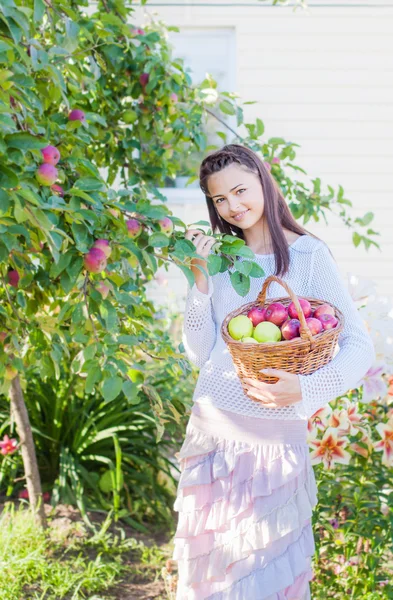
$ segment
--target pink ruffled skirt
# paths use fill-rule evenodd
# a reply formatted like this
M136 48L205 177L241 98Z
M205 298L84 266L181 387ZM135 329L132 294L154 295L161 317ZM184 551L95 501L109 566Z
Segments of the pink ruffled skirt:
M311 561L315 548L311 522L312 510L317 502L317 489L306 440L308 423L303 420L278 420L247 417L211 406L194 403L186 431L186 436L179 452L175 455L180 465L180 476L174 510L179 513L172 558L178 562L178 584L176 600L307 600L311 599L309 584L313 574Z

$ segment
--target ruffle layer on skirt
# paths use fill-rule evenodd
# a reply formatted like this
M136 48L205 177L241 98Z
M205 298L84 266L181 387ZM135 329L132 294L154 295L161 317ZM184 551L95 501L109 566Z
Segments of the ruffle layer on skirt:
M181 470L174 510L179 512L174 544L173 560L178 561L178 579L177 600L305 600L312 576L311 558L315 550L311 521L312 511L317 502L317 489L306 442L293 444L285 443L259 444L227 439L200 431L189 422L186 437L180 450L176 455Z

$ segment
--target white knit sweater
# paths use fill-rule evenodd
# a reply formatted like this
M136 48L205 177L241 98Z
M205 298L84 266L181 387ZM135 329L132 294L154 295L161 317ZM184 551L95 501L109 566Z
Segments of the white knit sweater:
M267 408L247 397L244 393L229 352L220 332L222 322L229 312L256 299L267 276L274 274L275 261L274 254L254 256L265 272L263 278L251 278L250 292L244 297L239 296L231 285L228 272L209 276L209 286L207 295L199 291L195 284L187 287L187 292L182 339L188 359L201 369L193 396L193 402L212 404L222 409L253 417L276 419L307 419L326 404L355 387L375 361L375 350L365 324L361 318L335 262L325 243L309 235L300 236L289 248L290 258L290 269L283 278L298 297L316 297L338 307L345 316L345 324L338 341L339 350L328 364L309 375L299 375L303 400L293 405L277 408ZM282 297L286 295L286 290L275 281L268 287L267 298Z

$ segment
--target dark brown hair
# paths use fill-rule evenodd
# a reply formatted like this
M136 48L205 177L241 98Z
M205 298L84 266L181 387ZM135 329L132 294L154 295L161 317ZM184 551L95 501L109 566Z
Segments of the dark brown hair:
M281 276L288 272L290 258L288 244L283 231L284 228L301 235L307 234L319 239L297 223L285 201L280 187L264 163L255 152L244 146L236 144L229 144L205 157L201 164L199 175L201 191L205 194L210 221L213 233L219 232L234 235L244 240L243 230L229 223L221 218L212 199L209 195L208 180L211 175L219 172L231 164L236 163L258 176L261 183L264 197L264 216L271 238L276 264L275 275Z

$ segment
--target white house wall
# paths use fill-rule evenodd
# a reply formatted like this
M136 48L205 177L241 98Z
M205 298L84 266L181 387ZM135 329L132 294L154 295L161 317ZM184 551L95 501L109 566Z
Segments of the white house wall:
M272 7L263 2L177 2L173 7L165 2L149 2L135 14L138 24L143 25L146 19L144 13L156 15L168 24L178 26L182 32L232 27L235 31L234 90L245 100L257 100L258 104L244 106L247 123L259 117L265 122L266 137L279 136L301 145L296 162L306 170L311 178L320 177L323 183L337 187L343 185L346 197L352 201L354 208L348 210L352 218L373 210L375 218L370 226L381 234L378 240L382 251L372 247L367 251L353 246L351 232L337 217L328 216L329 224L309 222L306 227L324 239L332 249L344 276L351 273L375 280L379 294L393 296L393 34L393 2L356 2L349 0L345 2L312 2L307 12L286 7ZM197 190L167 190L171 210L188 223L207 218L204 196ZM181 309L184 300L185 278L176 268L163 275L169 280L167 285L150 287L152 296L161 302L168 289ZM199 52L190 45L190 52Z

